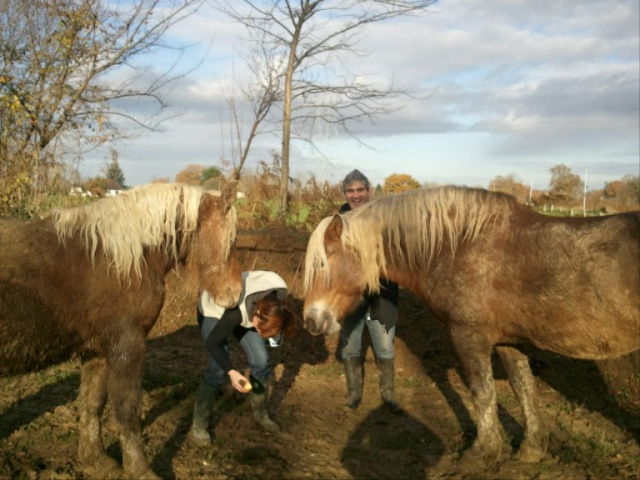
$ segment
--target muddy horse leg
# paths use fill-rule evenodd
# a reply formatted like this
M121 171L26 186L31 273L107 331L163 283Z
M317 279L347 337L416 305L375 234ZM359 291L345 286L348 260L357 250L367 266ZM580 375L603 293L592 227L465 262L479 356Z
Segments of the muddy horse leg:
M141 431L141 384L144 356L146 346L144 333L140 331L125 330L111 346L109 356L109 368L107 384L109 396L114 408L115 416L120 428L120 442L122 451L124 471L126 478L147 479L159 479L151 470L144 453Z
M511 386L519 401L524 418L524 438L517 456L519 460L526 462L536 462L543 458L546 452L547 442L546 432L537 407L535 389L535 380L530 368L528 358L518 350L511 347L496 347L497 351L507 374Z
M495 464L501 455L502 442L498 418L495 385L491 363L492 346L487 336L470 329L456 329L451 331L451 336L453 343L466 374L473 401L474 413L477 429L477 436L471 448L464 452L458 462L459 468L466 471L472 471Z
M104 358L93 358L82 363L80 392L78 400L79 416L79 429L78 458L81 464L95 473L105 478L119 473L120 469L116 461L106 455L101 436L101 419L107 399L107 373L106 362Z

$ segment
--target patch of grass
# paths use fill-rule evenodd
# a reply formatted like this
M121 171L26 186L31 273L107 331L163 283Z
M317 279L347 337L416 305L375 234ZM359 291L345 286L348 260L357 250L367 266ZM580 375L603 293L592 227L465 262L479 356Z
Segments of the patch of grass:
M56 434L56 440L61 441L67 443L76 442L78 438L77 433L75 429L59 429Z
M519 408L519 402L513 393L498 390L496 397L498 403L504 407L509 408Z
M76 368L75 362L68 362L66 363L57 365L41 370L27 374L26 375L35 382L40 384L50 384L78 378L79 376L79 368Z
M614 478L620 466L624 469L640 469L640 457L621 457L620 463L613 465L612 460L620 455L621 449L616 442L610 439L602 432L594 431L593 435L584 435L576 432L567 427L559 427L568 435L560 440L561 444L552 450L562 463L568 464L587 465L595 477Z
M538 473L542 475L546 475L550 473L552 471L552 467L549 463L544 461L541 461L535 464L535 468Z
M606 438L604 434L602 434L598 437L592 437L585 439L588 446L602 458L612 458L618 453L618 449L613 441Z
M399 387L409 388L420 387L425 387L431 385L432 381L428 377L418 376L412 376L406 377L397 378L397 383Z
M575 407L571 404L573 403L563 400L558 400L560 401L553 402L549 405L552 410L556 410L562 413L569 414L573 413L575 409Z
M314 365L309 367L309 373L311 376L322 377L338 377L342 374L344 370L342 364L338 362L329 362L322 364Z

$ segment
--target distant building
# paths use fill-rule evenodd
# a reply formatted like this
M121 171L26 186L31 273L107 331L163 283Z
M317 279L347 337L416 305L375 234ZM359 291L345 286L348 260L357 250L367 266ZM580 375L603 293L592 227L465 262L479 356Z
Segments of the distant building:
M91 192L87 191L85 191L83 187L80 187L76 186L71 188L68 194L72 196L92 197L93 196Z

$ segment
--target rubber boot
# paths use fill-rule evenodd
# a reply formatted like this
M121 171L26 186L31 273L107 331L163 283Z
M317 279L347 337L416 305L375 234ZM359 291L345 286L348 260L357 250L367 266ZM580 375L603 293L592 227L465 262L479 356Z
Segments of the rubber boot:
M360 357L350 357L343 360L347 385L348 395L349 399L345 406L351 409L357 408L361 401L362 397L363 386L362 361Z
M269 431L279 431L280 427L270 418L268 413L267 404L270 392L270 382L268 379L262 382L259 381L253 377L250 377L252 387L252 391L249 395L254 418L260 426Z
M382 399L385 409L392 413L397 414L403 413L403 409L395 402L394 397L394 358L388 359L377 359L380 377L380 390Z
M189 440L200 446L206 446L211 444L211 437L208 430L210 418L214 402L219 390L218 388L208 386L202 380L197 392L193 415L192 424L188 436Z

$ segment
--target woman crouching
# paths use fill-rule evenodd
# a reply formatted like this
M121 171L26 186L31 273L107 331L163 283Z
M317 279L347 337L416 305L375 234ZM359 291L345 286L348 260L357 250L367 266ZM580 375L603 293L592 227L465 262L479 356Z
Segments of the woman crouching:
M225 309L215 304L208 292L204 291L201 295L198 307L197 318L209 357L208 364L198 388L189 438L197 444L211 444L211 438L208 428L214 402L221 388L228 378L231 384L238 392L249 394L255 420L264 428L272 431L279 430L279 426L269 417L267 406L272 369L266 345L279 346L283 338L290 337L295 331L295 316L287 302L288 289L284 280L273 271L250 271L242 273L243 287L237 308ZM250 369L249 380L233 368L229 360L228 338L232 333L245 351Z

